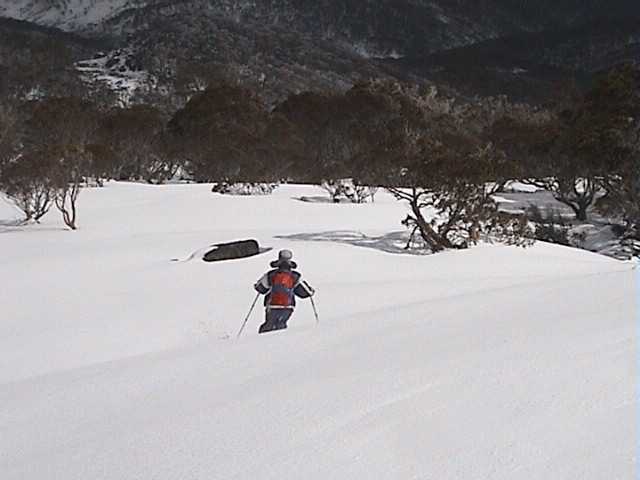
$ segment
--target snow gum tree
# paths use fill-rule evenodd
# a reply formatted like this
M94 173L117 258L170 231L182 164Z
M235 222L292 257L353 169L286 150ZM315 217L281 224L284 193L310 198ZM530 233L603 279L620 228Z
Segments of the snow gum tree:
M506 117L497 121L492 128L491 135L497 146L514 160L517 171L514 177L523 182L551 192L556 200L571 208L577 220L585 222L588 218L588 210L594 202L599 189L599 181L601 171L585 159L577 156L574 149L567 143L572 134L557 116L549 113L541 120L539 116L519 117Z
M301 141L298 162L293 166L295 175L304 180L311 180L312 173L308 171L317 160L317 154L320 143L320 137L317 133L329 123L329 113L328 109L330 96L315 92L305 92L297 94L293 94L275 107L274 112L280 115L292 125Z
M492 141L516 161L519 171L518 176L520 180L551 192L557 200L571 208L577 220L583 222L588 220L590 210L597 201L601 205L614 205L633 204L622 199L631 189L623 184L633 178L633 152L637 143L636 127L638 120L638 75L634 67L624 66L601 76L592 89L585 93L575 92L548 112L529 110L507 112L491 129ZM600 198L606 194L604 201Z
M93 143L98 125L98 112L93 105L78 98L69 97L67 98L50 98L26 104L27 112L25 126L23 152L28 156L32 154L40 158L46 158L46 164L49 168L47 177L54 190L52 200L61 214L65 224L72 230L77 230L77 202L84 182L88 174L92 156L90 147Z
M403 223L412 229L408 247L417 232L428 247L435 252L455 248L467 248L485 238L511 244L527 245L532 235L524 215L513 215L500 211L493 197L507 179L511 178L512 170L503 152L495 147L484 135L486 128L475 119L479 118L486 119L477 106L457 105L449 99L441 98L434 89L423 95L413 99L420 106L423 116L411 125L404 125L402 130L406 136L401 148L404 160L392 172L385 187L398 199L408 203L410 212Z
M341 196L340 182L348 178L353 185L354 201L366 201L375 191L375 186L382 183L388 170L388 164L393 162L393 156L399 154L404 135L403 128L417 112L416 106L404 101L404 90L409 88L396 82L386 81L371 81L357 84L345 92L324 93L308 92L291 96L276 107L275 111L287 119L295 132L295 137L301 141L302 150L297 155L292 169L297 176L309 181L325 183L330 197Z
M24 213L24 222L34 221L38 222L50 210L56 193L54 184L52 180L52 165L49 157L43 155L39 152L30 151L7 162L0 173L0 190Z
M530 242L531 234L525 216L502 213L493 197L502 182L495 182L499 171L500 160L490 146L475 147L458 143L456 148L451 148L441 140L430 140L429 145L425 145L425 156L402 170L394 183L399 186L387 186L388 190L398 199L408 203L410 210L403 224L412 229L408 246L417 232L432 251L437 252L446 249L460 249L467 248L483 239L494 240L510 244L525 245ZM464 142L459 137L456 142Z
M593 109L599 108L604 118L601 119L597 137L588 139L599 146L606 161L606 171L603 184L606 194L598 203L598 208L608 214L616 216L623 221L628 236L640 239L640 70L631 66L623 66L602 77L587 99L593 105Z
M111 166L100 162L101 170L106 168L108 177L123 180L143 180L149 183L160 183L172 177L178 168L178 164L171 152L169 141L165 131L166 119L163 113L155 107L144 105L135 105L128 108L114 108L100 119L98 131L98 145L107 146L111 152Z
M0 102L0 170L4 163L10 159L14 151L15 146L13 141L15 124L17 120L14 105L7 101Z
M182 162L197 181L229 182L269 180L277 176L280 166L277 159L271 155L274 145L267 134L272 117L261 99L253 92L243 87L227 84L215 84L191 98L184 108L178 111L169 122L168 132L176 149L182 152Z
M58 145L48 150L47 153L53 160L54 164L52 171L52 177L55 188L54 202L61 215L66 226L72 230L77 230L77 203L85 178L88 165L90 165L90 151L78 146Z

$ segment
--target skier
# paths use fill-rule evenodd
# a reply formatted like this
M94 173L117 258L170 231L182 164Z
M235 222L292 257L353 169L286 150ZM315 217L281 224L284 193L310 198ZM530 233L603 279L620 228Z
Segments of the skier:
M266 319L259 329L260 334L287 328L287 323L294 311L296 304L295 297L303 298L311 298L315 292L302 278L301 274L294 270L298 267L292 259L293 255L290 250L281 250L276 261L271 262L272 270L266 273L254 286L255 290L260 294L265 295L264 303L266 312Z

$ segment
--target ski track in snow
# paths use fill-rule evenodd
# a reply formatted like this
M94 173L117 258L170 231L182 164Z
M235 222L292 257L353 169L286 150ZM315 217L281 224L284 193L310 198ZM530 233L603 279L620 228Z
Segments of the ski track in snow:
M637 471L637 412L635 408L637 279L631 264L580 251L540 243L529 249L489 246L431 256L402 255L337 242L292 240L286 236L351 231L373 236L396 231L405 211L403 205L382 194L375 205L340 205L300 203L292 198L320 193L312 187L284 186L269 198L225 197L211 194L208 186L153 186L114 183L81 193L78 232L64 232L54 211L39 226L5 227L0 233L0 281L0 437L1 479L333 479L631 479ZM321 323L317 328L309 305L301 302L288 331L260 337L255 332L263 314L255 311L242 339L234 339L253 297L252 284L268 267L269 256L215 264L170 262L210 244L253 237L265 246L292 249L306 279L317 289ZM0 202L0 223L9 225L16 211Z

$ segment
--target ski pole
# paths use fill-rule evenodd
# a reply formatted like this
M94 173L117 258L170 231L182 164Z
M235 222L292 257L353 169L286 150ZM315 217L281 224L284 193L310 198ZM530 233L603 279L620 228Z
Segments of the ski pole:
M255 298L247 315L237 336L239 339L241 335L253 311L260 296L259 292Z
M316 321L316 324L319 324L320 322L317 310L313 297L310 297L311 302L315 317Z

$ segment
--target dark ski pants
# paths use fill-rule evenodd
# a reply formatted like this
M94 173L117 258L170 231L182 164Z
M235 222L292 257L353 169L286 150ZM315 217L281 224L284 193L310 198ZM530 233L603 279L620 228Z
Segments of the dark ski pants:
M266 312L266 318L264 323L260 326L259 331L260 334L269 332L273 331L282 330L287 328L287 323L293 313L293 309L275 309L269 310L269 308Z

